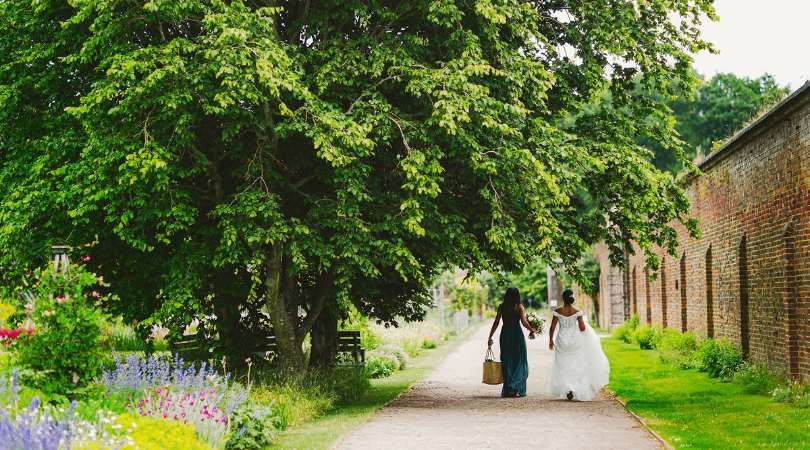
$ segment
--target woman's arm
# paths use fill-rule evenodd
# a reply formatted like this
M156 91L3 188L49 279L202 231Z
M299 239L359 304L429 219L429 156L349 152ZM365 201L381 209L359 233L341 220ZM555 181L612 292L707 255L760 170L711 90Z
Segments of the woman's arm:
M558 319L555 315L552 319L550 326L549 333L549 348L550 350L554 350L554 345L553 338L555 330L557 325Z
M518 305L518 310L520 318L520 320L523 326L528 330L533 333L535 333L538 331L531 327L531 326L528 322L525 315L525 309L523 305Z
M585 325L584 321L581 315L580 317L579 315L578 320L579 330L582 332L584 332L586 328Z
M493 342L492 337L496 330L497 330L499 323L501 319L501 315L500 306L497 311L497 313L490 331L488 339L488 346L492 346Z

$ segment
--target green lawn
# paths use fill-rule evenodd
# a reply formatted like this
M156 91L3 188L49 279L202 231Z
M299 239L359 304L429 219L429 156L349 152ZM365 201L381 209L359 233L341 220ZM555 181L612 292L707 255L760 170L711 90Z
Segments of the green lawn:
M303 425L286 431L278 439L273 448L306 449L326 449L331 447L336 440L367 421L374 412L392 400L424 376L446 356L461 344L483 324L475 324L466 331L441 344L437 349L423 351L418 357L412 359L407 369L395 372L392 376L383 379L373 380L371 388L358 402L340 407L324 416L317 418Z
M671 367L661 362L656 351L639 349L637 345L626 344L611 338L603 340L604 348L611 362L610 388L630 410L644 419L648 425L676 448L737 449L765 448L810 449L810 410L775 402L766 396L745 394L741 386L710 378L705 373Z

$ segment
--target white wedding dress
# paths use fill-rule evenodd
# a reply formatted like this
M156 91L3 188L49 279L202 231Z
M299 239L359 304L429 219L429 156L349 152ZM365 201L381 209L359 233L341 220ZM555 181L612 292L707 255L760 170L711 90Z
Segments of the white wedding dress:
M608 383L610 370L609 363L602 349L600 339L584 318L585 324L585 331L580 331L577 318L583 316L581 311L567 317L553 310L552 314L558 319L557 333L554 339L555 346L553 363L550 384L550 391L553 396L563 399L567 398L568 392L573 392L574 400L589 401Z

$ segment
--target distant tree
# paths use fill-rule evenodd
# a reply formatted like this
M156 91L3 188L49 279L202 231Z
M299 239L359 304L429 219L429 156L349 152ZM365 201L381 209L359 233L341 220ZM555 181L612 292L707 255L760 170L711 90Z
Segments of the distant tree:
M342 306L351 301L365 314L387 321L418 318L429 300L427 284L442 266L455 265L472 270L510 271L539 257L573 264L592 240L606 240L618 262L632 239L655 260L652 247L662 245L674 251L673 220L687 221L688 200L670 175L656 170L636 140L640 135L671 150L676 144L669 111L662 99L635 93L638 83L668 99L674 79L689 83L691 53L710 47L698 37L702 19L715 16L711 0L586 1L436 0L352 2L343 0L187 1L7 0L0 2L0 226L0 279L13 287L45 259L51 242L82 246L93 268L111 282L121 300L114 308L143 327L161 321L177 332L193 318L207 317L234 353L245 349L244 339L274 328L283 367L302 371L307 364L301 344L310 332L334 334ZM591 198L587 214L575 214L578 191ZM610 98L610 107L590 106L600 97ZM335 344L333 339L316 337L312 345ZM313 349L321 361L331 352Z
M677 99L670 103L677 121L676 128L683 142L685 159L692 160L699 154L709 154L714 143L730 136L744 124L765 108L771 106L786 96L790 89L779 85L771 75L766 74L757 78L739 77L730 73L719 73L706 82L701 80L693 92L689 89L681 89ZM654 144L655 154L653 161L657 167L674 172L680 171L683 165L675 153Z

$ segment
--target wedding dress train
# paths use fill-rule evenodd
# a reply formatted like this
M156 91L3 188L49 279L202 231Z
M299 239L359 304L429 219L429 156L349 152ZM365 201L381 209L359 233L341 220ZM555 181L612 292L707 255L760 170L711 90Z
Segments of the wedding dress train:
M585 331L580 331L577 318L583 316L581 311L567 317L553 311L553 315L558 318L558 330L554 341L555 345L553 364L550 383L550 391L553 396L563 399L567 398L569 392L573 392L573 399L583 401L589 401L608 383L609 375L609 363L602 349L600 339L584 317L585 325Z

